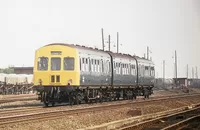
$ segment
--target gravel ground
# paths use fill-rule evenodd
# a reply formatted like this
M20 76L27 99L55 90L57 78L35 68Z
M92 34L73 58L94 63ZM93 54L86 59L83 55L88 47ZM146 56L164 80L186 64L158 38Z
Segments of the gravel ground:
M13 129L18 130L53 130L57 129L62 130L70 130L75 129L88 127L96 125L100 125L100 124L123 119L139 115L147 114L164 111L180 107L191 105L196 103L200 103L200 97L196 98L188 97L190 98L185 98L177 100L168 101L162 102L158 101L153 104L151 103L147 103L133 104L132 106L128 107L121 108L113 110L106 110L101 112L82 114L70 116L65 117L53 120L46 121L42 122L29 123L25 125L21 124L11 125L13 126L6 127L3 129L9 130Z
M13 109L16 108L21 108L19 107L23 108L31 105L41 105L40 101L36 100L32 100L34 101L20 101L5 103L0 104L0 110L3 109L7 109L13 107ZM180 89L173 89L173 91L170 87L168 91L163 90L155 91L154 90L154 94L153 94L149 97L165 96L170 95L175 95L182 94L186 93L182 90L180 92ZM21 96L19 95L0 95L0 100L1 98L4 99L7 97L19 97ZM200 89L196 88L192 88L188 90L190 90L190 93L200 93ZM31 95L32 97L30 98L34 97L32 95L34 94L22 94L24 95L20 95L23 96L27 95L28 96L23 98L28 98L30 97L27 97ZM138 98L142 98L144 97L140 97Z
M32 97L37 95L34 93L30 94L20 94L6 95L0 95L0 99L4 99L17 98L27 98Z
M17 108L18 109L26 107L37 106L41 104L40 101L36 100L31 100L29 101L19 101L4 103L0 104L0 111L3 110L12 109L16 109Z

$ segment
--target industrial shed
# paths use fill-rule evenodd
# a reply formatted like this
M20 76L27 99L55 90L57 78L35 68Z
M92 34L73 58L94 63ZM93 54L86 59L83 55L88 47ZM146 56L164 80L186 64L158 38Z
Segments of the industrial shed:
M16 74L33 74L33 67L13 67L15 75Z

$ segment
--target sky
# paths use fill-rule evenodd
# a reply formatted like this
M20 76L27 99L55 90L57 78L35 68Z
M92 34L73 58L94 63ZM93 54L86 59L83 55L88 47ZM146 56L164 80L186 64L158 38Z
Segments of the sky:
M49 43L63 43L76 44L94 47L102 48L101 42L101 28L105 29L104 32L105 41L109 40L107 35L111 35L111 50L116 52L116 46L115 48L117 32L119 32L119 41L120 45L119 50L122 53L134 54L143 57L148 45L152 53L150 55L156 67L156 77L162 77L163 75L162 70L163 60L165 60L165 77L174 78L174 56L175 50L177 51L178 67L178 77L186 77L186 66L189 65L189 77L191 77L192 72L192 68L197 66L199 78L200 76L200 21L200 0L0 0L0 43L1 47L0 54L0 69L11 65L18 66L33 66L34 60L35 50ZM106 49L109 47L106 43Z

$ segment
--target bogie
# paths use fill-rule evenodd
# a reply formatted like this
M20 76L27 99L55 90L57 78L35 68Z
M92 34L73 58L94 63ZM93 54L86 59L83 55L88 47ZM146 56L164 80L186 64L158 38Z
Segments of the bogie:
M41 95L41 102L43 102L45 106L49 106L50 103L53 106L55 106L55 103L68 103L71 105L77 105L83 103L91 103L95 102L96 103L100 102L105 102L123 99L124 100L133 100L137 98L137 96L144 96L144 98L149 98L149 95L151 95L151 88L149 87L144 87L140 89L126 88L119 88L107 89L109 88L102 89L94 88L78 89L74 89L71 91L57 91L60 90L53 87L52 87L47 91L42 91L40 95Z

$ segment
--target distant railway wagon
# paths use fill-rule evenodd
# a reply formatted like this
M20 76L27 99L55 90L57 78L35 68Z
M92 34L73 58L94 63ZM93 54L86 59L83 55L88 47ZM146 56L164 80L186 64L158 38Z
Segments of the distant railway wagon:
M132 99L143 95L148 96L152 94L152 89L154 86L154 80L155 76L154 63L149 60L135 56L110 52L77 45L58 43L54 43L42 47L37 50L35 54L34 71L34 86L38 92L38 98L47 106L50 104L55 105L55 103L68 102L71 104L78 104L82 102L96 101L115 100L120 98L127 99Z

